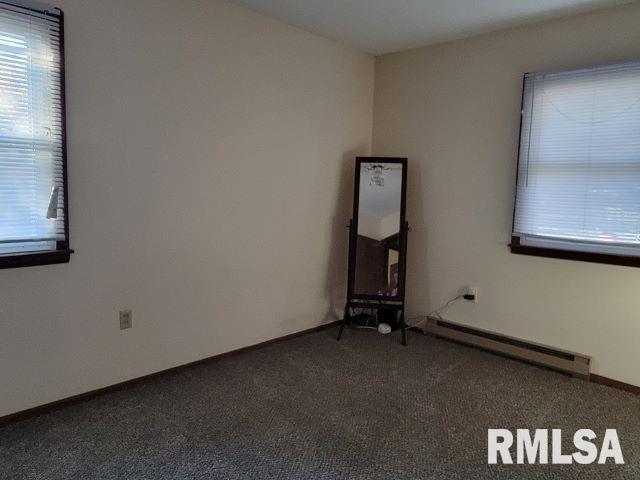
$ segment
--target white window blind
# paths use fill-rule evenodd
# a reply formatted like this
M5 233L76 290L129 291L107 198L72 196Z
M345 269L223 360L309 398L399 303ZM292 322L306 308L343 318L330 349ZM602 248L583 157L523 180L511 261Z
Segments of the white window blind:
M521 138L513 235L520 238L520 243L527 245L614 254L640 255L640 61L566 71L526 74L524 88Z
M60 11L44 8L29 3L21 6L0 2L0 255L14 255L37 251L55 250L67 241L65 223L65 202L63 134L63 100L61 18Z

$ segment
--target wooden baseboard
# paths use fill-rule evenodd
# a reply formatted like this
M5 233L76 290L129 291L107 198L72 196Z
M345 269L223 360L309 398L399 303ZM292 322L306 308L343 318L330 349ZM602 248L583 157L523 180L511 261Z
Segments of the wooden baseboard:
M590 380L591 382L607 386L628 392L636 395L640 395L640 387L630 384L622 382L595 374L590 374Z
M207 363L211 362L257 349L262 347L333 327L340 322L336 321L315 327L239 349L209 357L186 364L164 370L105 387L80 394L28 409L0 417L0 427L12 423L24 420L31 417L62 408L66 406L83 402L91 399L103 394L123 389L130 386L143 382L152 378L177 372Z

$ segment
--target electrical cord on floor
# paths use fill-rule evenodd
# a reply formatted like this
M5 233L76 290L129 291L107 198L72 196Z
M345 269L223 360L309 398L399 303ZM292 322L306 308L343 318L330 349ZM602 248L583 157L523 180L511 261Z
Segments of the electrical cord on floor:
M429 313L425 315L421 315L410 318L409 321L414 320L420 319L420 321L416 323L411 325L407 325L407 328L413 328L419 325L425 321L431 316L436 316L440 320L444 320L440 313L458 300L462 299L465 296L462 292L455 297L446 302L445 304Z

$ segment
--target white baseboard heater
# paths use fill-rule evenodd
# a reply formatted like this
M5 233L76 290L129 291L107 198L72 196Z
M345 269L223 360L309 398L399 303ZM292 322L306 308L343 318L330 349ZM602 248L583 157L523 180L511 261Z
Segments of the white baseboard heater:
M591 357L573 352L558 349L484 330L432 317L428 317L424 331L433 335L498 353L510 357L563 372L589 381Z

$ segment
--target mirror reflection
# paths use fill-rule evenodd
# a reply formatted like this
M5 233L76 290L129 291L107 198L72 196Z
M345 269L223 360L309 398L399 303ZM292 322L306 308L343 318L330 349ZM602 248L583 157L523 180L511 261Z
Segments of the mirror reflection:
M354 293L360 295L397 296L398 292L402 185L402 165L397 163L362 163L360 170L359 201L357 224L356 259Z

